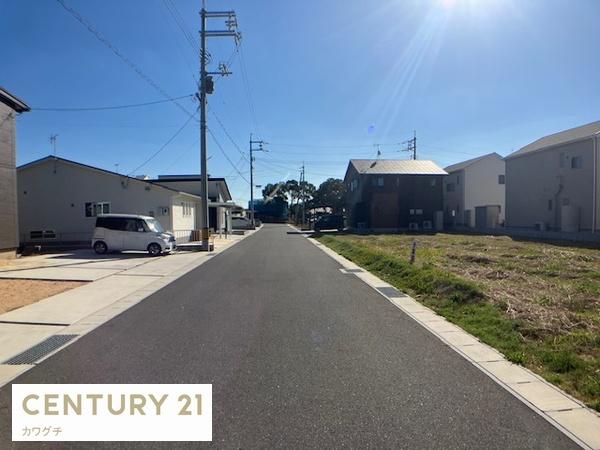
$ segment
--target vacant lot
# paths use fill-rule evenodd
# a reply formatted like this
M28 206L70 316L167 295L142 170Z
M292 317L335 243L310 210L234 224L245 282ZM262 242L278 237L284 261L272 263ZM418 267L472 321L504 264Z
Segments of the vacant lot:
M442 234L417 236L411 235L352 235L340 234L319 236L320 241L399 288L413 295L442 315L501 351L512 361L525 365L600 411L600 250L514 240L507 237ZM416 263L408 264L413 240L417 242Z
M51 281L35 280L9 279L0 279L0 314L25 306L51 296L80 286L87 283L81 282Z

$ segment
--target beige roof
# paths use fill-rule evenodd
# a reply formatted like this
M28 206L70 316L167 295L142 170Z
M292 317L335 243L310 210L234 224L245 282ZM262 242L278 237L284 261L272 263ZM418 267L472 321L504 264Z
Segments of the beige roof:
M600 121L596 121L585 125L573 128L541 138L513 153L507 156L506 159L517 157L526 154L545 149L545 148L558 145L592 136L600 133Z
M395 174L418 175L447 175L447 172L432 161L428 160L374 160L352 159L349 163L354 166L357 171L362 174Z
M491 153L477 157L461 162L449 166L444 169L447 173L456 172L462 170L477 162L490 157L494 157L499 159L503 159L500 155L494 152L495 153Z

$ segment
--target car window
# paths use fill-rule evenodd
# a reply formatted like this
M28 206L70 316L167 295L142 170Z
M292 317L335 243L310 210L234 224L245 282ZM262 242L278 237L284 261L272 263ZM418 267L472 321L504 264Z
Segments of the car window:
M133 232L137 232L137 220L135 219L125 218L127 219L123 219L125 223L124 231Z

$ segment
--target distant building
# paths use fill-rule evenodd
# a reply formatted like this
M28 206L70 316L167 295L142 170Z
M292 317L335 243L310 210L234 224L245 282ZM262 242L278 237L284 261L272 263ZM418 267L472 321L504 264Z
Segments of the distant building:
M505 163L502 157L496 153L491 153L446 167L445 170L448 174L444 181L444 222L451 226L465 227L494 228L503 224L505 216Z
M279 197L274 197L274 198L267 200L260 199L254 200L254 212L255 218L267 223L285 223L288 218L288 202ZM249 201L248 207L251 209L251 204Z
M594 232L600 231L600 156L599 152L600 128L600 121L588 124L541 138L506 157L506 227L571 232L581 231Z
M29 107L22 101L2 88L0 88L0 258L11 258L16 256L16 250L19 246L18 227L18 209L16 163L16 117L19 113L30 111Z
M97 215L105 213L121 213L147 215L155 217L165 229L173 232L180 243L190 239L192 231L196 229L197 204L201 201L198 196L106 170L57 157L49 156L21 166L17 169L18 189L20 241L24 244L59 243L66 244L78 244L89 243L94 229Z
M430 230L442 227L443 217L443 180L447 173L433 162L425 160L350 160L343 180L347 187L346 207L347 223L350 228L360 229L362 228L386 231L405 230Z
M209 177L208 182L209 214L209 228L216 232L224 231L231 232L231 211L234 206L231 194L225 178L215 178ZM189 193L201 197L202 193L201 188L201 175L159 175L157 179L150 180L152 183L170 188L175 190ZM196 228L201 230L200 217L199 213L196 218ZM196 205L199 210L200 203Z

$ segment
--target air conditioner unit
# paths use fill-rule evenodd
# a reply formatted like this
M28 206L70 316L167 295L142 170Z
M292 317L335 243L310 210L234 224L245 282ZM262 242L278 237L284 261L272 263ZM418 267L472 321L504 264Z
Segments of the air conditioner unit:
M410 231L417 231L419 230L419 226L418 223L414 222L410 222L408 227Z
M546 229L547 227L545 222L541 221L537 222L535 222L534 227L536 231L546 231Z
M169 207L159 207L158 210L158 215L163 216L168 216L169 214Z
M426 220L427 221L423 221L422 227L423 225L423 230L431 230L433 229L433 225L432 221Z

